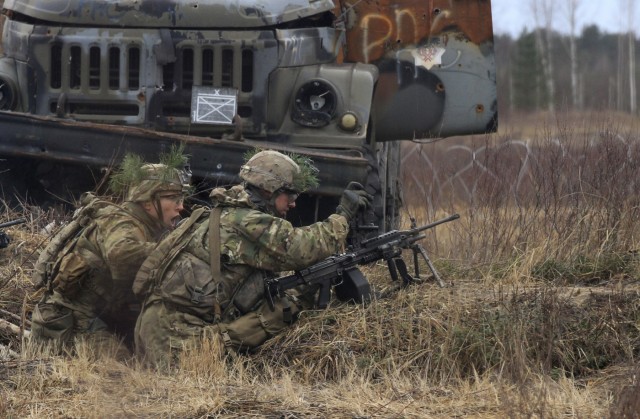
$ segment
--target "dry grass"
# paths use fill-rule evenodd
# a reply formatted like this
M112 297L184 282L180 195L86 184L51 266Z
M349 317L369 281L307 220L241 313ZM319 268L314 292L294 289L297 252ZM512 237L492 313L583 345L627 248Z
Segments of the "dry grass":
M547 112L527 113L515 113L504 119L500 120L498 135L516 139L530 139L543 137L549 134L553 135L568 132L580 135L587 135L608 130L627 132L636 132L640 126L640 122L637 117L627 113L608 111L566 112L558 112L551 114Z
M608 413L616 391L632 384L632 361L638 353L638 295L621 293L616 284L581 289L585 298L574 298L578 290L542 285L493 285L487 280L457 280L452 288L442 289L429 282L398 290L389 284L384 265L367 269L368 276L385 297L367 306L338 305L325 311L308 311L290 331L271 340L258 353L221 360L215 343L185 355L178 370L160 374L139 365L135 359L122 360L109 353L99 356L81 345L73 357L54 356L9 339L20 356L0 363L1 388L0 409L5 417L411 417L573 417L602 417ZM598 359L607 359L602 365L593 362Z
M458 211L463 218L428 232L424 245L449 287L442 290L430 280L401 289L390 283L384 264L364 268L381 298L365 306L337 304L324 311L309 311L288 331L274 338L253 354L222 358L215 341L184 355L179 369L160 373L143 367L133 358L118 358L115 350L100 354L81 344L73 356L54 355L46 349L33 347L10 332L0 332L0 342L13 352L0 360L0 416L5 417L251 417L309 418L324 417L374 418L639 417L640 295L638 248L638 197L626 192L635 167L622 174L608 168L619 155L619 148L604 148L611 160L606 165L585 148L581 134L570 135L574 152L586 156L578 166L569 166L565 160L532 172L526 188L516 201L503 177L477 178L475 193L468 202L446 190L435 209L416 201L408 202L408 209L422 224ZM39 230L60 216L31 208L16 210L5 208L1 221L26 216L30 223L6 230L14 238L10 247L0 251L0 318L17 324L27 320L38 296L28 279L38 250L48 237ZM504 158L505 148L493 147L492 139L487 141L486 161L495 173L510 173L517 159ZM559 157L544 134L536 140L541 162ZM580 168L580 182L575 182L562 170ZM634 153L635 139L626 137Z
M96 360L82 355L67 359L53 358L13 361L10 375L3 380L2 409L5 417L312 417L480 417L484 418L521 417L601 417L606 414L610 396L610 386L606 383L577 382L566 378L552 379L543 375L533 374L523 383L510 382L496 374L475 374L464 380L456 380L445 383L433 382L419 373L396 372L371 378L345 365L346 376L338 380L322 380L307 374L303 367L292 369L275 364L265 353L251 357L226 361L226 368L175 371L169 374L158 374L132 363L127 364L105 357ZM204 351L192 356L206 365L210 353Z

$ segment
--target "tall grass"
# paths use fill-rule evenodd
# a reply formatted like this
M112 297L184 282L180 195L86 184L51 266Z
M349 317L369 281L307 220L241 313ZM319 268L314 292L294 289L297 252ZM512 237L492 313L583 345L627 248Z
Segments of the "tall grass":
M300 379L341 380L357 371L359 375L372 379L407 375L418 377L434 384L447 385L488 373L513 383L526 382L532 376L541 375L581 379L612 365L634 361L640 354L640 303L637 293L591 293L582 298L573 291L562 292L554 287L544 287L533 289L502 288L470 289L466 287L462 290L410 289L400 291L392 298L378 301L366 307L346 307L311 314L297 325L294 333L285 334L267 343L261 353L277 364L302 372Z
M362 268L381 298L367 305L333 304L328 310L308 311L287 332L275 337L253 354L223 356L217 340L205 341L201 347L185 352L177 369L160 373L109 351L100 354L79 344L72 356L59 356L8 335L0 335L0 339L20 355L0 360L0 412L7 417L158 417L554 417L638 417L638 358L640 354L640 293L638 258L638 139L613 123L582 126L555 121L544 124L534 137L516 140L506 135L424 145L418 153L407 153L404 164L406 212L425 224L447 213L460 212L461 219L429 230L424 245L449 287L442 289L429 279L405 288L391 282L384 264ZM55 217L27 208L2 217L28 216L31 224L10 230L14 243L0 254L0 297L6 310L26 318L38 297L29 281L33 260L28 255L47 241L40 229ZM420 265L421 273L429 274L428 267Z
M585 260L592 264L595 272L602 268L618 274L616 259L627 263L635 258L640 236L637 224L640 214L640 144L638 134L606 120L593 122L589 129L564 124L560 119L553 125L542 125L535 137L517 140L510 135L480 137L453 146L445 142L423 145L417 153L414 145L411 154L405 161L405 199L408 203L409 212L420 213L426 208L431 218L438 212L461 212L463 218L447 227L446 237L437 232L431 236L430 246L445 257L462 260L470 266L481 265L497 266L519 262L523 259L544 269L544 265L585 266ZM428 196L417 192L425 189L425 185L430 185Z

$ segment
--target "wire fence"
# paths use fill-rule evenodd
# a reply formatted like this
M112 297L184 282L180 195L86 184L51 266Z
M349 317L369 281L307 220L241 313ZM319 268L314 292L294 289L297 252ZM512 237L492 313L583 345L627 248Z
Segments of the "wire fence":
M640 238L640 229L637 221L640 217L640 148L637 139L616 134L599 134L595 136L581 136L527 140L510 139L499 142L488 138L455 143L444 141L429 144L405 143L402 155L403 192L404 206L409 215L434 219L443 213L459 212L462 220L451 224L451 248L475 261L487 261L498 255L512 256L538 247L547 256L590 254L605 251L625 251L635 249Z
M499 198L502 203L520 206L539 205L543 199L566 199L575 194L580 194L582 199L589 198L590 202L609 199L614 196L619 199L640 192L640 152L638 141L618 134L601 134L596 137L563 139L555 138L540 140L519 140L511 139L496 143L486 139L481 143L473 142L449 144L445 141L427 144L410 143L403 146L401 163L405 202L411 205L426 205L431 211L450 205L482 205Z

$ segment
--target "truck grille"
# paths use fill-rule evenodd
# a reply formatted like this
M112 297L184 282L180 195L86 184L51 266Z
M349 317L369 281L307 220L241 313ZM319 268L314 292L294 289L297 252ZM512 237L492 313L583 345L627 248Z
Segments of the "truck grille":
M86 57L82 57L82 49L78 46L71 46L66 52L61 45L52 45L51 50L50 88L55 89L81 89L86 86L90 90L101 90L101 79L110 90L138 90L140 86L140 47L127 47L123 54L120 47L112 47L108 49L106 71L103 71L102 54L100 47L91 47ZM221 47L217 48L204 48L197 52L192 48L185 48L180 51L178 63L170 63L163 66L163 87L171 89L175 85L189 91L194 84L206 86L237 87L244 92L251 92L253 85L253 51L245 49L240 51ZM68 74L64 74L63 63L69 62ZM88 63L88 71L83 72L82 66L83 62ZM234 77L238 78L236 85L234 86ZM240 70L235 74L234 69ZM121 60L125 62L121 67ZM106 75L102 79L101 74Z
M53 44L51 48L50 88L65 90L83 90L98 91L106 89L111 90L138 90L140 86L140 71L141 67L139 47L133 46L127 48L113 47L108 48L107 54L103 54L100 47L94 46L89 48L88 53L84 54L81 46L64 46L60 44ZM106 62L103 62L103 57L107 57ZM68 62L68 67L62 64ZM82 67L86 63L86 70Z
M165 88L176 85L189 92L193 85L204 86L235 87L244 92L251 92L253 88L253 51L245 49L240 51L228 48L203 48L198 51L187 47L180 50L177 62L163 65L163 82ZM234 77L239 79L234 82Z
M126 42L116 38L100 40L98 45L94 42L79 43L76 36L72 38L58 37L58 41L49 45L49 60L46 90L50 98L48 113L60 113L62 104L65 114L72 114L76 118L89 120L96 119L149 125L159 127L170 123L170 130L180 131L183 126L193 132L189 122L192 86L232 87L238 90L238 114L243 120L243 129L250 131L259 130L260 120L246 120L264 112L255 110L252 98L257 90L259 95L265 92L268 74L276 64L277 44L270 39L262 40L247 36L243 39L197 40L185 36L172 41L176 59L163 57L168 62L158 65L155 48L159 42L126 37ZM263 63L256 63L256 51L261 51L260 57L270 57ZM65 93L64 104L60 98ZM271 49L270 53L265 54L265 49ZM209 131L217 128L208 126Z

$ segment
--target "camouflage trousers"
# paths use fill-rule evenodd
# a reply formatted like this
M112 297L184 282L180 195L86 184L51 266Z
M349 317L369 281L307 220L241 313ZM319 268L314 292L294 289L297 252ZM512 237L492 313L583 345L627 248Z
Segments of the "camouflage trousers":
M178 310L174 307L161 301L156 301L144 307L136 325L135 334L136 353L148 364L163 369L179 365L181 355L190 350L199 350L204 340L217 340L222 351L221 355L254 349L289 326L299 312L298 307L287 299L276 300L273 312L264 301L257 309L229 322L209 323L197 316Z
M108 330L106 323L94 314L82 307L67 304L59 294L55 293L44 296L35 307L32 315L31 340L36 345L52 347L56 352L60 352L71 349L76 351L80 349L88 351L99 356L108 354L118 359L128 358L131 354L119 338Z

